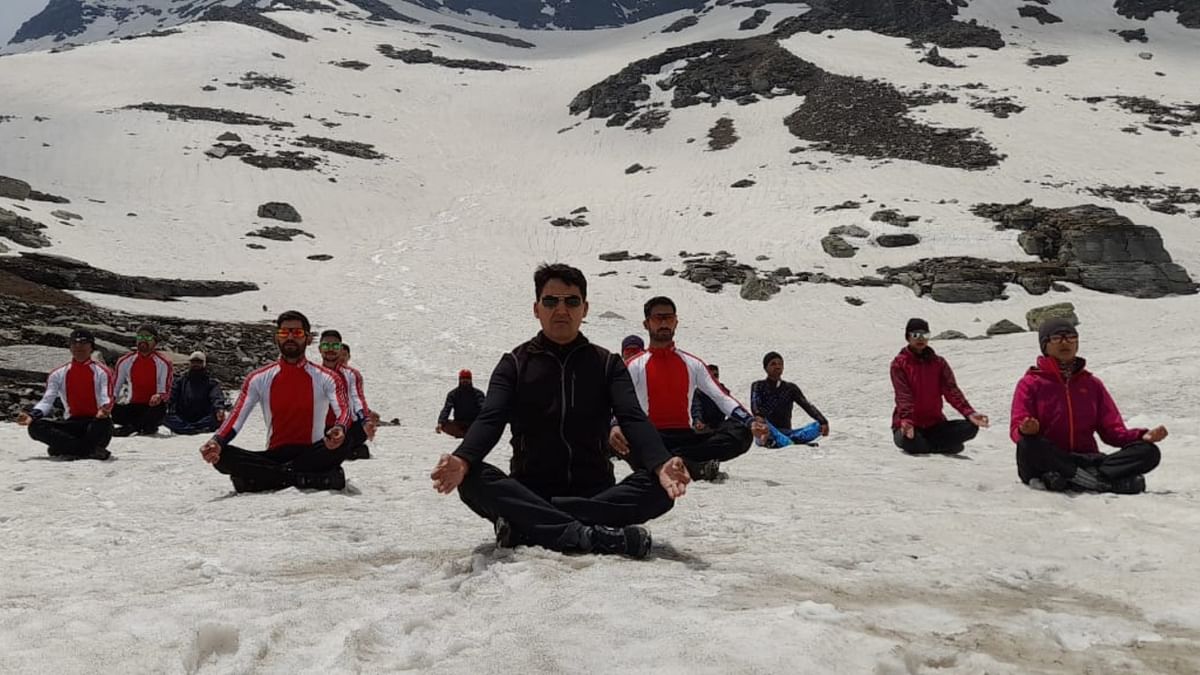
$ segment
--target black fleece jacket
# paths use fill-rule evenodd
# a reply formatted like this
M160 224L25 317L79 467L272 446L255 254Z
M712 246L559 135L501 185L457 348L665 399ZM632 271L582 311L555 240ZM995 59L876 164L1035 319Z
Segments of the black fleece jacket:
M610 420L615 416L630 444L633 465L654 470L672 457L640 406L632 381L621 357L589 342L582 334L567 346L555 343L540 334L503 356L490 377L483 409L454 454L476 468L500 440L506 423L511 425L513 454L509 473L542 496L584 495L614 484L614 475L607 449Z

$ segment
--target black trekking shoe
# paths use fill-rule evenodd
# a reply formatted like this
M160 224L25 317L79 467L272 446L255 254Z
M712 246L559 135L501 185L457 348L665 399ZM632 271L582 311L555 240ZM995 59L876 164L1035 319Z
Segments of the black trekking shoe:
M349 460L370 459L371 457L369 448L365 445L361 445L351 450L348 454L346 459Z
M1093 492L1108 492L1111 488L1110 482L1094 467L1090 466L1080 466L1068 480L1071 486L1081 490Z
M1061 492L1068 489L1069 483L1067 479L1057 472L1046 472L1038 478L1031 479L1029 485L1034 488L1052 492Z
M500 517L495 521L494 526L496 542L497 548L512 549L521 543L520 538L507 519Z
M588 532L591 545L590 551L596 553L624 555L634 559L643 559L647 557L652 547L652 540L650 532L644 527L637 525L633 525L620 528L596 525L590 527Z
M304 472L294 472L293 477L293 485L299 489L332 490L343 490L347 486L343 469L340 466L327 472L316 473Z
M720 463L717 459L698 462L686 462L689 474L693 480L715 481L720 477Z
M236 493L250 493L274 491L284 489L291 486L291 483L281 477L273 481L263 481L253 478L242 476L229 476Z
M105 461L111 458L111 452L104 448L95 448L87 455L83 456L83 458L101 461Z
M1111 492L1117 494L1139 494L1145 492L1146 488L1145 480L1144 476L1140 474L1126 477L1112 481L1111 486Z
M135 427L126 425L127 426L119 426L114 429L112 435L115 437L128 437L140 432Z

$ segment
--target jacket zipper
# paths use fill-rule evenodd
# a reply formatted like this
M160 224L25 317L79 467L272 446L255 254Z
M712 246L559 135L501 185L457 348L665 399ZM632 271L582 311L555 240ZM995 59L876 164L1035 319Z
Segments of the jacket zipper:
M568 407L568 403L566 387L566 365L571 357L579 347L569 353L561 360L559 360L560 370L561 405L560 418L560 437L568 451L568 461L566 473L567 477L567 487L569 488L573 480L572 472L573 460L573 449L570 444L565 435L565 421ZM573 404L574 382L572 379L572 396L571 401ZM557 354L555 357L558 360Z
M1066 393L1066 398L1068 410L1069 436L1069 451L1074 453L1074 443L1075 439L1074 434L1074 420L1073 407L1068 377L1064 381L1064 386Z

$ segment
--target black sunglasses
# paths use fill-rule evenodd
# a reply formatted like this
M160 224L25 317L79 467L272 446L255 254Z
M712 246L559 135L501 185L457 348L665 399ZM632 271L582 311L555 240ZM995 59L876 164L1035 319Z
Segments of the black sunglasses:
M550 295L546 295L541 297L540 301L543 307L550 309L554 309L559 305L560 301L565 303L568 308L578 308L582 306L583 302L583 298L578 295L568 295L562 296Z

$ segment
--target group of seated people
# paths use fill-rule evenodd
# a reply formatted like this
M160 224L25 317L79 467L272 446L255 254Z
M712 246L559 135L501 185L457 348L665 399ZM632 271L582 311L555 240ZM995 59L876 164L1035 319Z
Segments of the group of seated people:
M337 330L325 330L320 337L321 366L306 361L305 350L312 341L308 320L296 311L281 314L275 339L281 359L248 375L233 409L228 408L220 383L208 373L206 354L197 351L190 355L186 372L176 378L171 360L158 349L159 333L149 324L137 328L135 350L119 358L114 371L95 354L95 337L88 329L75 329L69 336L70 361L50 373L44 398L29 411L18 416L18 423L29 427L30 437L45 444L51 458L108 460L111 456L108 447L113 436L156 435L163 424L177 435L216 433L204 446L204 456L230 477L238 492L268 490L291 486L341 489L346 484L340 461L370 458L367 441L373 438L379 419L366 404L362 374L349 365L349 350ZM248 452L229 445L255 406L261 404L268 429L268 452ZM56 400L63 408L63 419L50 418ZM340 448L338 453L316 453L314 446Z
M463 440L453 452L441 456L430 475L436 491L455 492L472 511L492 522L498 546L533 544L565 552L617 553L640 559L651 550L651 534L642 524L669 511L693 479L715 479L720 465L747 452L753 443L768 448L807 443L829 434L829 422L795 384L782 380L784 358L774 351L763 356L765 378L752 384L749 412L718 381L719 370L675 345L679 318L671 298L653 297L643 307L648 346L635 336L625 339L620 356L590 342L579 330L588 312L587 279L579 269L563 264L545 264L535 270L533 310L541 326L536 336L502 356L492 373L486 396L473 386L470 370L459 371L459 386L449 393L435 430ZM91 358L94 338L82 329L71 334L72 361L51 373L44 399L18 419L53 455L105 459L114 417L134 433L151 433L161 419L186 430L217 430L201 448L202 457L231 479L237 492L298 488L341 489L346 485L341 462L368 455L364 444L374 437L379 417L366 406L361 373L344 362L341 335L332 329L320 333L321 366L305 360L305 350L314 337L307 317L290 310L278 316L274 341L281 358L249 374L228 413L204 374L204 354L193 354L189 371L173 386L169 363L154 351L158 335L148 326L138 332L138 351L119 360L117 374ZM1018 383L1013 400L1010 431L1022 483L1052 491L1144 492L1146 474L1158 466L1165 427L1128 429L1107 391L1078 355L1078 332L1072 321L1049 319L1039 329L1041 356ZM948 363L929 346L929 323L912 318L905 327L906 344L890 364L895 401L891 424L894 443L908 454L957 454L990 420L970 406ZM230 445L255 406L262 406L267 428L267 451L251 452ZM509 427L512 455L507 472L484 461ZM793 428L792 405L801 405L814 422ZM631 472L618 483L611 459L627 461ZM129 382L129 403L113 407L114 394ZM65 420L48 419L55 398L62 399ZM964 417L951 422L943 415L943 399ZM1094 435L1119 451L1101 454Z

